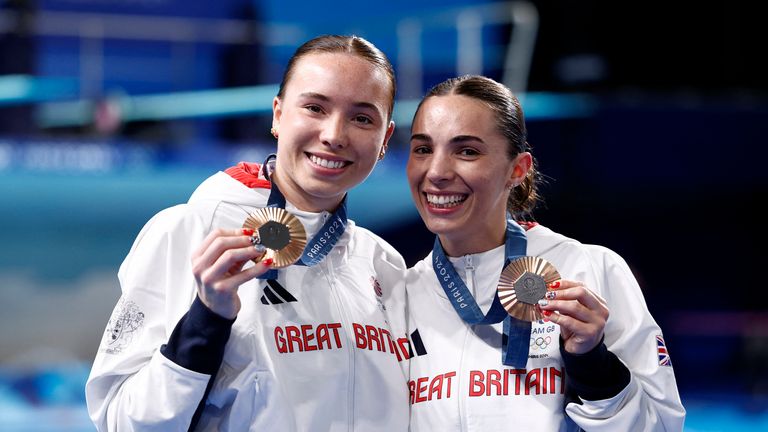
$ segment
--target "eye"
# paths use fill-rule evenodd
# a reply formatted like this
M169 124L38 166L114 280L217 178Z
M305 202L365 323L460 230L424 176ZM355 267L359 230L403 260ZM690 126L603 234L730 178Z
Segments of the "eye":
M480 152L473 148L469 147L464 147L466 148L461 148L458 153L459 155L469 157L479 156Z
M373 120L368 116L364 115L358 115L354 117L354 121L358 123L365 124L373 124Z
M313 113L314 113L318 114L323 112L323 108L318 105L314 104L308 104L310 105L306 105L304 108Z
M432 153L432 151L430 147L425 145L416 145L412 150L413 153L419 155L423 155Z

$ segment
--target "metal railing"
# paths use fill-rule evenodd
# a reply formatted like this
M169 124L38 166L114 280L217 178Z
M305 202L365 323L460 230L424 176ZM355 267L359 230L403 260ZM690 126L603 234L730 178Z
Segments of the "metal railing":
M184 47L200 43L237 44L255 41L268 48L296 46L313 35L311 24L285 23L260 23L242 20L168 17L51 11L40 11L31 16L10 12L0 12L0 33L16 31L20 19L27 19L25 27L30 36L76 38L79 42L79 98L73 100L43 103L38 120L43 127L87 124L91 121L96 102L110 91L104 88L104 44L109 40L157 41ZM494 66L503 71L503 82L521 96L525 92L538 28L538 15L534 6L525 0L440 10L428 15L399 17L374 22L355 20L354 28L365 37L395 38L398 82L399 123L409 122L414 103L423 93L424 72L432 67L424 58L422 48L425 39L435 32L451 32L455 35L454 70L451 74L483 74L487 67L487 45L482 33L491 26L511 25L511 29L502 64ZM182 92L185 98L206 98L217 103L204 110L180 109L178 102L179 93L136 96L125 94L120 102L125 121L213 116L233 116L270 111L272 95L267 95L266 90L272 91L274 85L233 89L204 89L199 92ZM27 100L17 94L12 98L3 94L0 84L0 104L35 103L44 102L44 93L31 91L35 98ZM350 25L339 21L339 33L352 33ZM171 50L171 55L189 55L189 50ZM171 98L178 103L167 103ZM182 57L181 62L190 60Z

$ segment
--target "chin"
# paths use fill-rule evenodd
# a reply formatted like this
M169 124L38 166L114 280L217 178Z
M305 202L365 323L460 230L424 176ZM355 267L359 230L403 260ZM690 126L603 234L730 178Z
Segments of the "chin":
M441 220L430 220L425 220L425 224L428 230L433 233L437 235L449 235L454 232L455 232L457 228L455 223L452 223Z

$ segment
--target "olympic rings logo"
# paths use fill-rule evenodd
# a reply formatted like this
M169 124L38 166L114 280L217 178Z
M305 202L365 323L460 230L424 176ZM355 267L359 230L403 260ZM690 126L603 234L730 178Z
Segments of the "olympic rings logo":
M547 336L543 337L539 336L537 337L530 337L530 348L537 350L544 350L550 345L552 340L551 336Z

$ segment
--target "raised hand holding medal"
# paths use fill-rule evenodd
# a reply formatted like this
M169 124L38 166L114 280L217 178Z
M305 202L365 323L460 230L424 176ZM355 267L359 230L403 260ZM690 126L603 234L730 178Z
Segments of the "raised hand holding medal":
M228 319L232 319L237 316L241 306L237 291L240 285L262 274L271 267L273 259L264 257L265 249L253 247L251 239L255 232L251 229L227 229L219 228L210 232L199 247L192 253L192 272L197 284L198 296L205 306L217 314ZM249 266L244 265L250 261L254 261L257 265Z
M540 257L524 256L511 261L502 272L498 287L498 296L501 303L510 316L523 321L551 320L560 326L565 348L569 353L580 354L587 352L596 346L601 339L608 316L608 310L604 300L586 287L581 282L562 280L560 274L552 264Z

